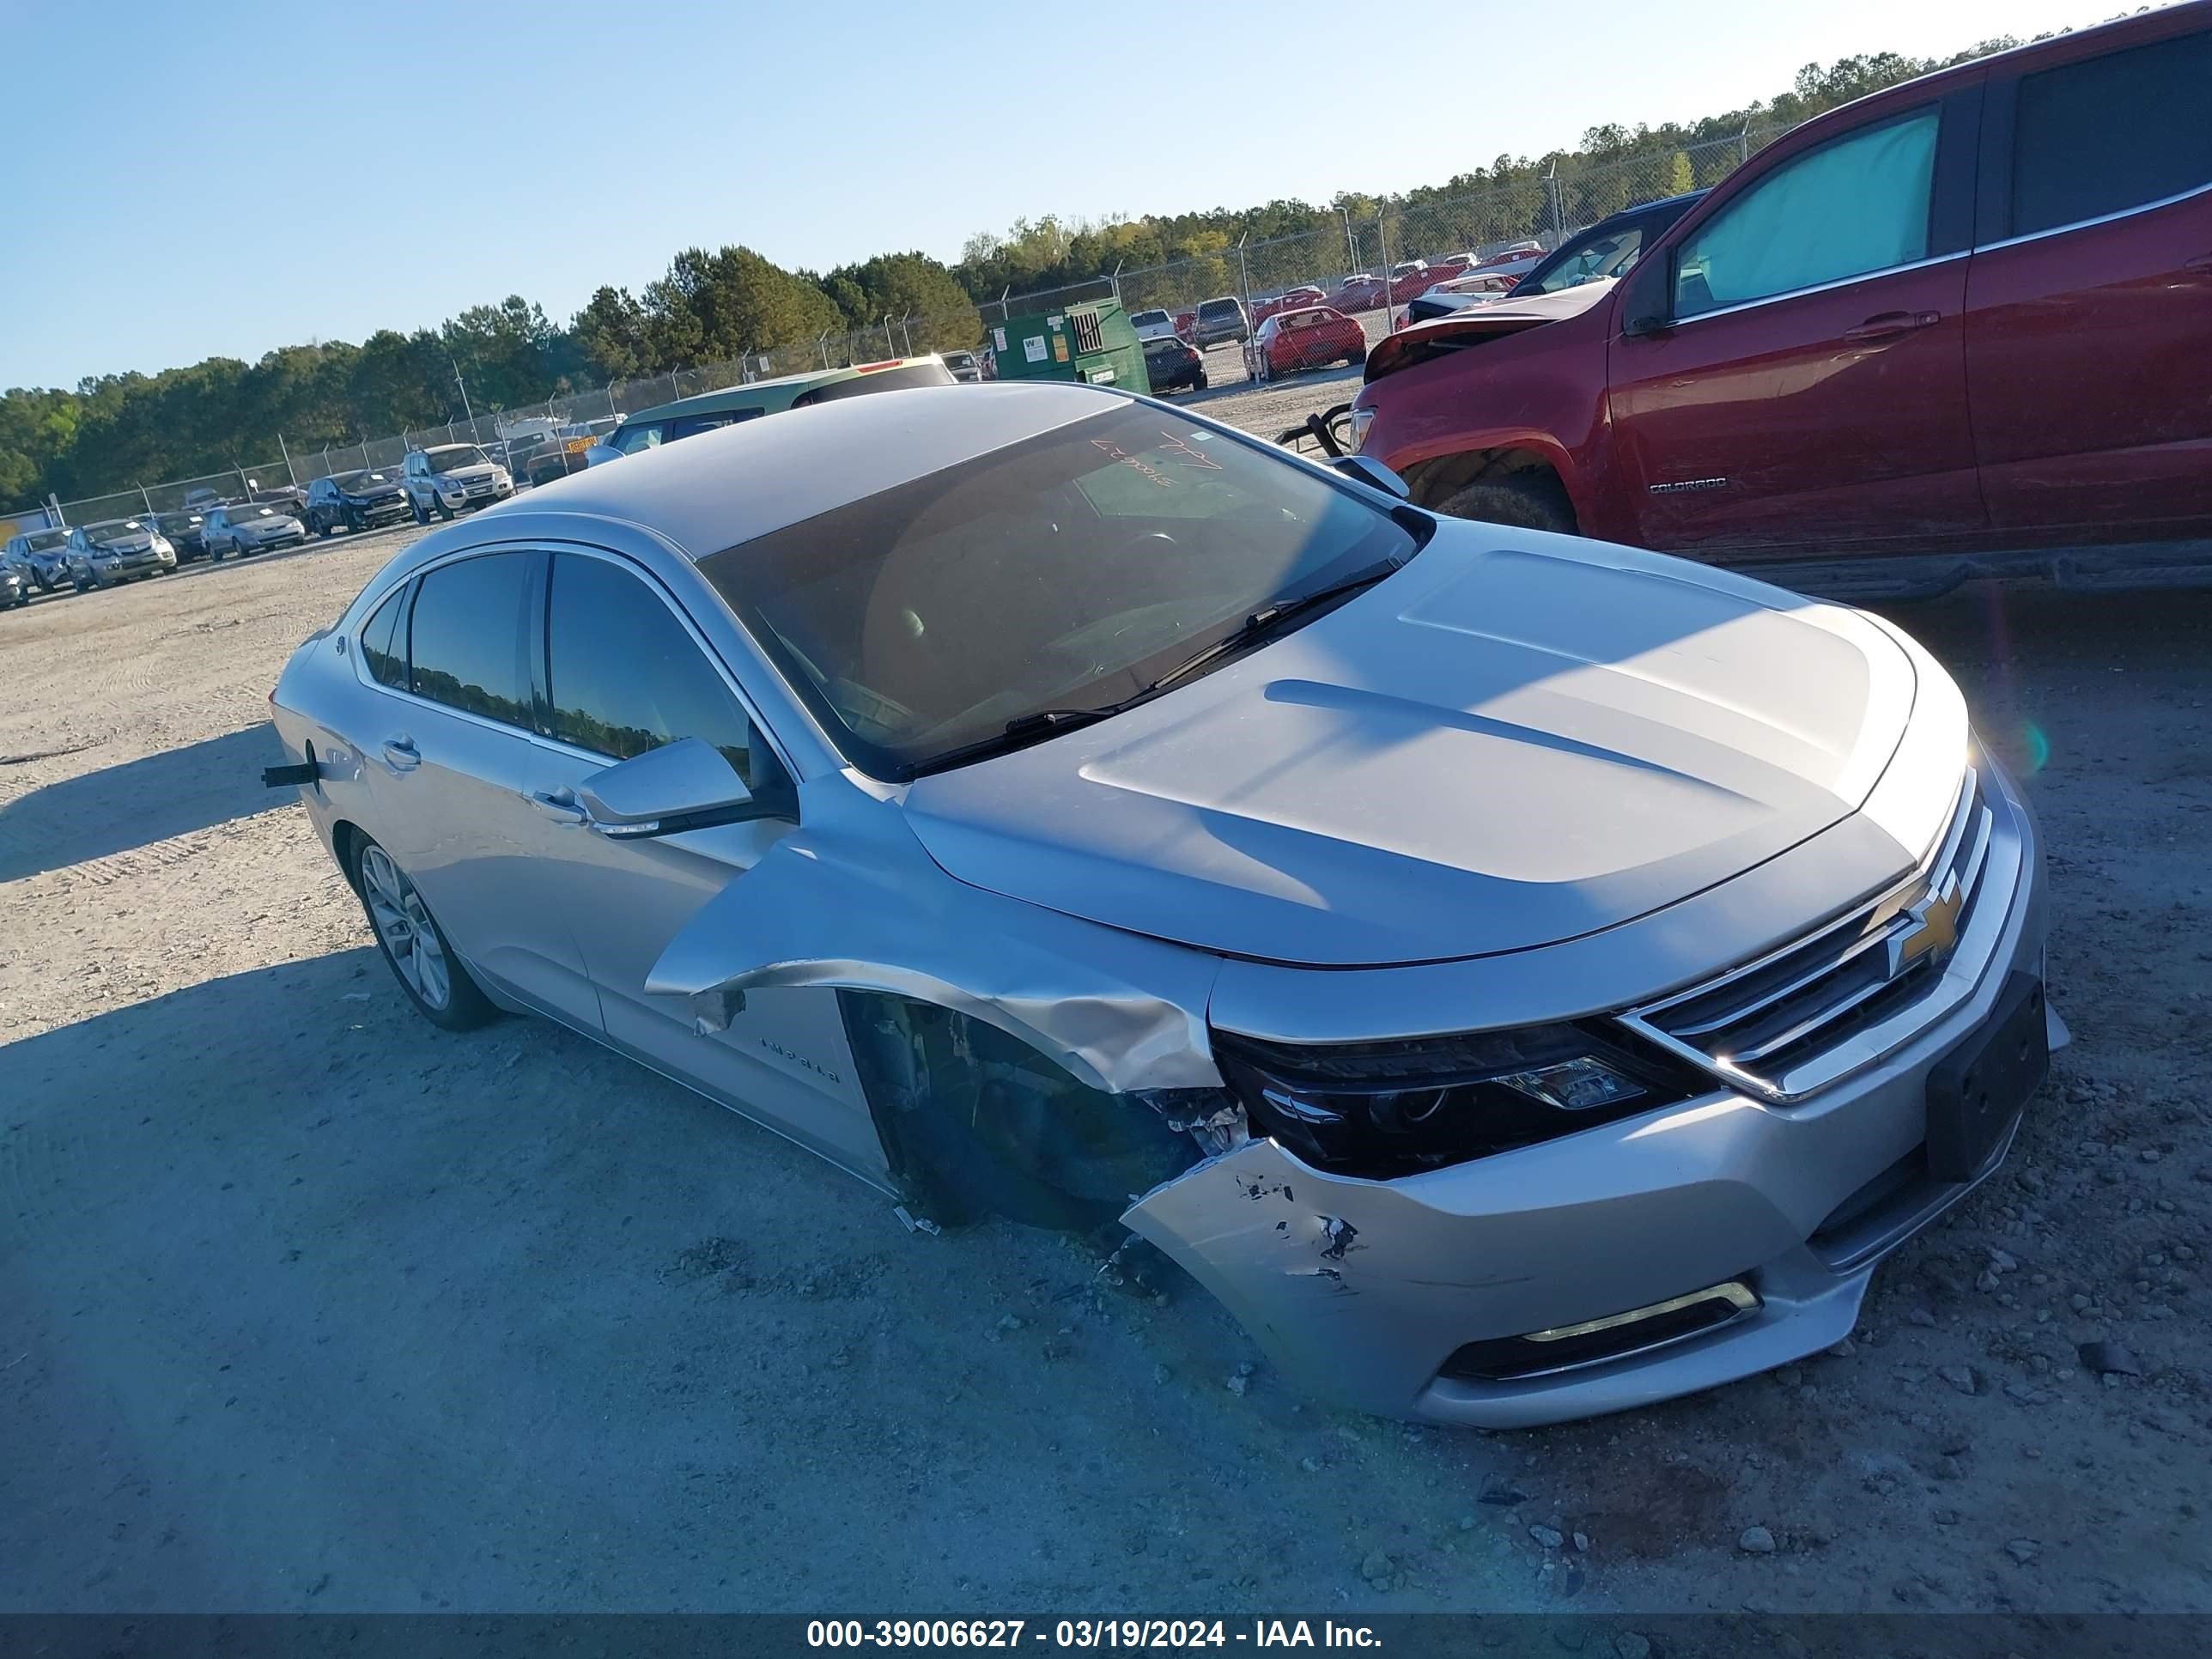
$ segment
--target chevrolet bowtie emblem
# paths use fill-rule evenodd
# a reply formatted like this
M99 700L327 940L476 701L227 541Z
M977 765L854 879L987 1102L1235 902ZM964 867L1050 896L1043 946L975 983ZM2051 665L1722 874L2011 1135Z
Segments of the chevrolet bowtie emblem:
M1955 876L1948 876L1940 885L1908 909L1909 924L1893 933L1887 942L1888 971L1891 979L1925 956L1939 960L1950 953L1958 942L1958 920L1963 906L1963 894Z

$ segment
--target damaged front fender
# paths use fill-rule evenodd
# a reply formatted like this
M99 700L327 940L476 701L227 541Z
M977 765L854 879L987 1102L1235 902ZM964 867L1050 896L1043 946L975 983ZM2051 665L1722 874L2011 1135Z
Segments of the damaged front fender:
M746 990L773 986L814 986L880 993L951 1010L1000 1029L1057 1063L1085 1085L1110 1092L1220 1088L1221 1080L1209 1051L1206 1013L1218 963L1212 957L1000 896L954 880L929 859L892 805L836 776L804 786L799 826L696 914L670 943L646 980L647 993L688 998L705 1030L720 1029Z

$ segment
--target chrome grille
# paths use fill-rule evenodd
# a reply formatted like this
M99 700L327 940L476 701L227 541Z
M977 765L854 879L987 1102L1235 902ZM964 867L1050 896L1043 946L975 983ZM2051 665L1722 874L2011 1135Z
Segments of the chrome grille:
M1989 860L1995 820L1977 770L1970 768L1943 840L1926 870L1892 892L1790 946L1671 998L1632 1010L1623 1023L1752 1091L1778 1101L1808 1091L1794 1085L1800 1068L1913 1006L1931 992L1972 919Z

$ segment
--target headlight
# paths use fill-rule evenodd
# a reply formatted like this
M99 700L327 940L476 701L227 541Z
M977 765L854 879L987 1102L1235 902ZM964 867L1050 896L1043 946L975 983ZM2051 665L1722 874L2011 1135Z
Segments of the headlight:
M1711 1079L1659 1053L1641 1051L1594 1027L1559 1024L1508 1031L1353 1045L1292 1045L1216 1034L1213 1047L1224 1079L1246 1110L1254 1135L1270 1135L1309 1164L1336 1173L1382 1180L1505 1152L1692 1097L1717 1087Z
M152 550L157 554L173 551L173 546L165 537L154 537L150 544Z
M512 480L510 473L503 467L495 467L493 475L495 483L501 485L511 485Z

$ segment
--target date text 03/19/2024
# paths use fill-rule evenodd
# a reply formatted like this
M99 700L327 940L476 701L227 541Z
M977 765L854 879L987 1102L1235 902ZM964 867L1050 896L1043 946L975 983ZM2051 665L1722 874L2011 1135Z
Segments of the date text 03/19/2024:
M1055 1649L1225 1648L1234 1644L1254 1648L1377 1648L1382 1643L1370 1626L1304 1620L1255 1620L1241 1626L1220 1620L1102 1619L1040 1619L810 1620L805 1638L811 1648L1018 1648L1029 1644L1048 1644Z

